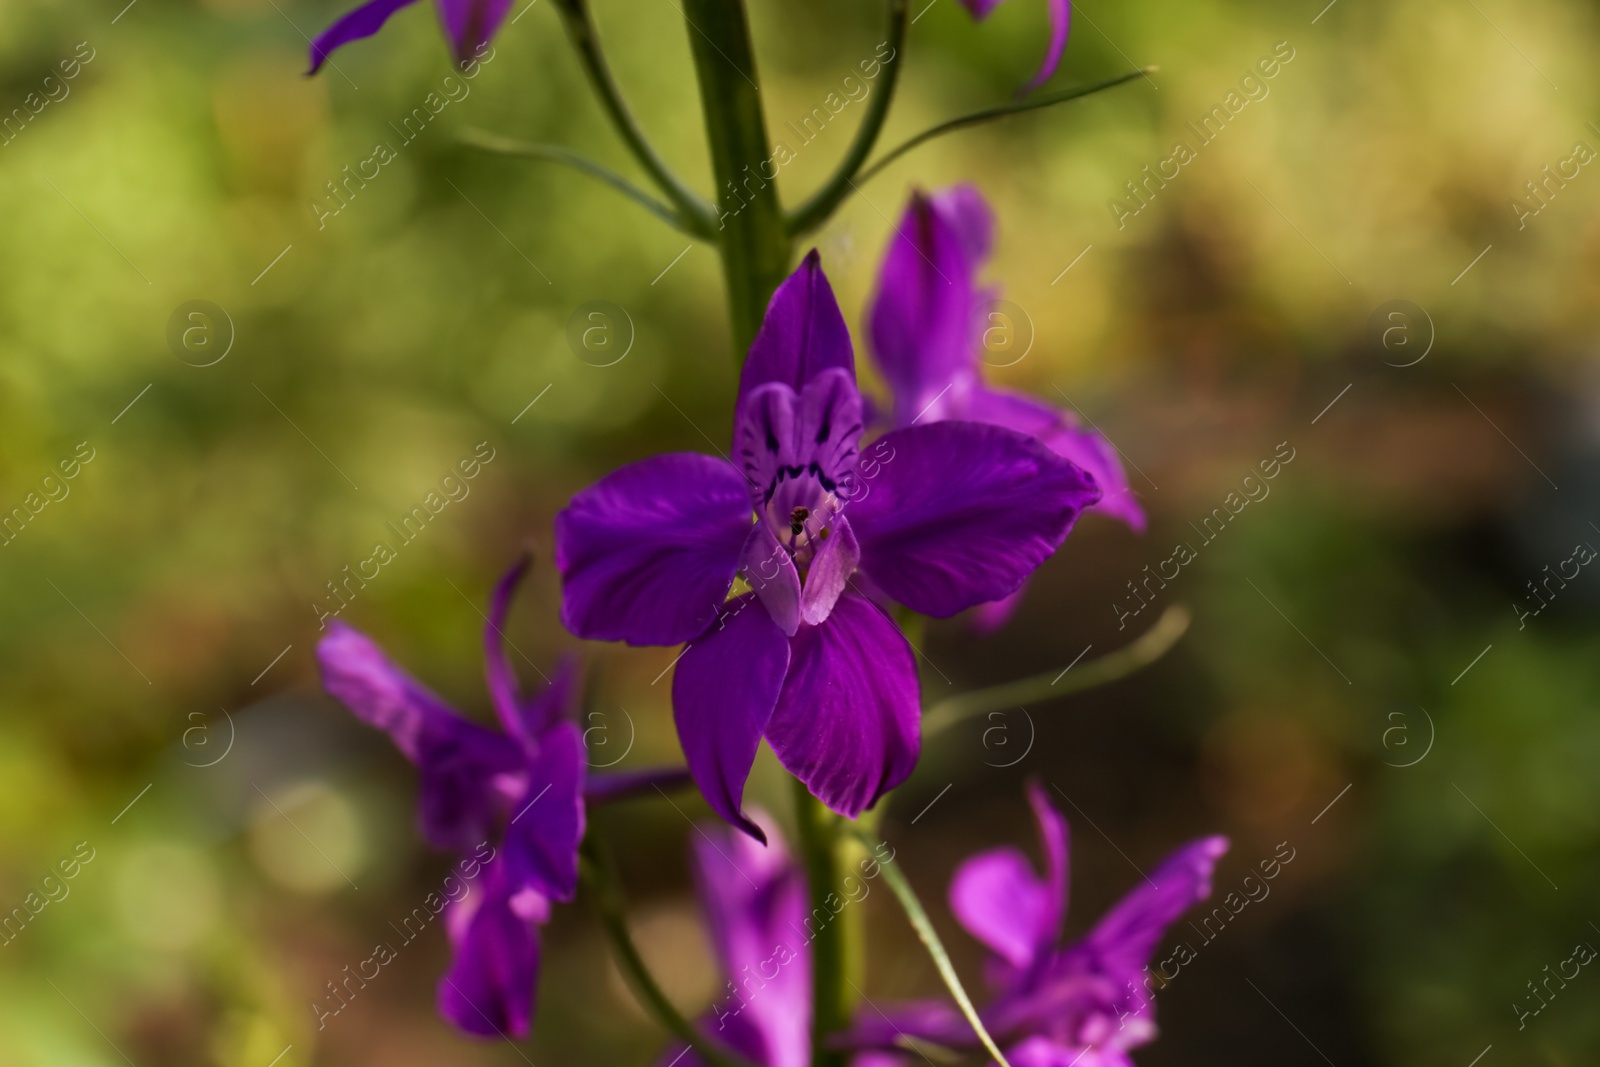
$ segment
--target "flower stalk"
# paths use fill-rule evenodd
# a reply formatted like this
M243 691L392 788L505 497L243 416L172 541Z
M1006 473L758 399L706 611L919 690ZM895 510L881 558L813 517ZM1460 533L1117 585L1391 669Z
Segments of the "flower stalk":
M820 926L811 942L813 977L813 1004L811 1046L813 1067L843 1067L845 1053L828 1047L829 1038L848 1026L850 1003L846 988L847 943L846 928L838 916ZM838 830L844 822L811 795L805 785L797 779L793 782L799 850L806 873L812 914L832 915L826 898L837 894L842 883L840 876L841 850L845 842Z

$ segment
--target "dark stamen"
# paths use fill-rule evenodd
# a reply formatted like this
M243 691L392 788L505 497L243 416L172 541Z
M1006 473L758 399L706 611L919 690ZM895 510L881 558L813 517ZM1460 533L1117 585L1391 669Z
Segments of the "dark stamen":
M802 533L806 521L810 514L808 507L798 506L793 509L790 518L791 535L797 537Z

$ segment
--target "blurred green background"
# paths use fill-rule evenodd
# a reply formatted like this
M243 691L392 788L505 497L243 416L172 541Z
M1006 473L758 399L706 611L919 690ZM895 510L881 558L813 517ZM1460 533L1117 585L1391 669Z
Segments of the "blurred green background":
M928 631L929 699L1108 652L1154 621L1151 609L1119 629L1113 603L1283 441L1296 459L1162 595L1194 610L1191 633L1160 665L1111 688L969 724L932 743L883 824L975 984L981 959L941 906L951 866L997 838L1034 846L1020 786L1034 775L1072 799L1075 933L1182 839L1216 830L1233 836L1219 894L1287 841L1296 861L1160 998L1163 1035L1140 1064L1453 1065L1600 1062L1600 977L1585 971L1519 1030L1515 1005L1582 940L1600 946L1600 571L1585 568L1522 624L1528 589L1600 535L1600 375L1596 371L1600 180L1574 146L1600 147L1597 8L1577 0L1208 0L1117 5L1079 4L1060 86L1159 63L1156 74L1096 97L934 141L872 180L815 239L856 336L883 245L909 189L973 181L997 208L1000 240L992 272L1034 344L991 380L1075 405L1121 446L1153 524L1143 539L1091 515L1042 572L1014 623L985 640L954 619ZM479 612L492 581L524 543L543 552L509 633L539 666L577 644L557 628L550 520L573 492L624 461L725 442L735 374L715 257L575 172L482 154L457 140L468 127L571 146L634 173L589 96L549 3L518 4L478 78L320 229L310 205L452 73L432 13L421 3L305 80L304 43L342 10L324 0L8 0L0 10L0 109L58 96L0 136L0 506L63 489L0 549L0 907L11 910L77 850L70 890L0 947L0 1060L6 1067L369 1064L647 1064L664 1042L624 989L583 902L556 909L534 1037L522 1050L460 1039L433 1015L432 988L448 957L442 930L416 942L320 1034L308 1003L446 875L412 830L415 775L384 741L318 694L312 662L318 597L482 441L495 458L344 612L424 680L483 717ZM921 1L885 143L1011 95L1043 52L1043 3L1012 0L980 27L952 0ZM687 884L685 799L632 803L596 816L623 857L639 940L687 1011L719 988ZM709 179L682 18L675 4L598 2L597 19L624 90L666 158L702 190ZM877 4L753 4L769 125L807 115L880 41ZM675 650L587 646L594 761L635 767L677 759L662 673ZM1127 190L1276 47L1294 57L1136 216ZM862 987L875 1003L938 986L886 893L864 906L873 950ZM565 338L574 309L600 299L625 308L635 336L621 362L579 358ZM219 363L168 347L169 320L193 299L225 310L233 342ZM828 173L862 110L854 103L779 178L791 204ZM752 793L783 814L787 790L765 756ZM44 482L77 452L76 478Z

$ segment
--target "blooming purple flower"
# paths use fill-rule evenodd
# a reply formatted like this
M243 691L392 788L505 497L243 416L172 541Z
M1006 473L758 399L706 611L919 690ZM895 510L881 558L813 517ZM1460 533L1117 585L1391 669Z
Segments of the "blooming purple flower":
M1100 433L1079 427L1076 416L1024 394L985 386L981 374L980 313L997 292L978 283L977 274L991 253L994 217L980 193L971 186L958 186L934 195L915 193L888 248L868 316L873 353L893 393L891 420L896 427L957 418L1001 426L1035 437L1047 447L1091 473L1104 494L1092 508L1121 520L1138 533L1147 523L1113 447ZM986 629L998 628L1014 609L1018 595L980 608L979 625Z
M524 557L499 581L485 630L488 687L504 732L488 729L461 716L387 658L373 640L335 620L316 650L326 690L362 720L385 731L420 772L419 824L422 835L434 848L465 852L492 839L500 843L467 896L447 908L444 922L457 955L438 988L438 1011L458 1027L475 1035L527 1036L538 969L538 926L548 920L550 902L571 900L577 884L577 848L584 832L585 749L577 725L563 715L573 691L573 664L565 661L541 694L524 698L504 650L502 629L513 593L531 562Z
M1014 1067L1133 1067L1128 1051L1155 1039L1154 1001L1147 983L1147 965L1168 926L1190 907L1210 895L1212 869L1230 844L1224 836L1202 837L1175 850L1076 943L1057 948L1066 911L1068 880L1068 826L1037 785L1028 788L1045 856L1045 876L1039 879L1021 851L1005 846L971 856L957 871L950 887L950 906L959 923L994 952L986 973L998 993L980 1016ZM864 1014L850 1042L873 1050L870 1064L907 1064L893 1045L900 1036L922 1037L954 1049L979 1049L972 1029L952 1006L931 1000L887 1009L887 1017Z
M562 621L578 637L666 646L688 641L673 682L674 716L690 770L715 812L759 838L761 831L740 813L744 785L763 737L787 769L833 810L853 819L910 774L920 747L918 685L913 651L877 600L887 599L939 618L1010 594L1064 540L1079 512L1100 496L1091 477L1032 438L1005 428L953 421L895 429L860 452L864 418L849 334L815 251L776 291L742 374L735 414L733 462L688 452L662 455L622 468L577 495L556 520L556 562L563 576ZM753 591L727 599L737 574Z
M726 994L720 995L699 1022L701 1031L762 1067L807 1067L810 1061L811 991L811 955L803 924L807 916L806 880L771 823L763 816L768 842L765 848L746 836L718 826L704 826L693 843L694 874L716 958L726 978ZM659 1067L706 1067L700 1055L680 1044L666 1050Z
M1063 55L1070 29L1071 0L1047 0L1050 29L1050 35L1044 59L1041 67L1034 77L1020 92L1024 94L1033 91L1045 83L1055 72ZM960 0L976 21L982 21L998 6L1001 0Z
M509 11L511 0L435 0L442 26L451 43L456 60L465 65L493 38ZM346 13L315 38L310 45L310 74L315 74L334 50L348 43L376 34L393 14L416 0L369 0L360 6Z

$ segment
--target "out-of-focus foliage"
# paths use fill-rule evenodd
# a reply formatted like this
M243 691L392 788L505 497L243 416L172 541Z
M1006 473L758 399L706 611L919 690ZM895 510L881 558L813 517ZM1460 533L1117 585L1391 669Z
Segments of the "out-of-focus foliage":
M1600 946L1600 800L1595 568L1544 589L1551 606L1521 627L1514 607L1583 541L1600 547L1600 386L1592 369L1600 261L1595 150L1597 9L1578 0L1154 2L1077 7L1062 85L1158 63L1160 72L1096 98L933 141L867 184L815 239L854 328L907 188L974 181L998 208L995 277L1031 323L1033 347L994 380L1079 407L1124 450L1153 521L1144 539L1087 518L1001 636L975 641L960 621L930 627L924 674L930 693L1000 681L1116 647L1154 613L1119 628L1115 605L1182 541L1199 551L1159 599L1191 604L1198 621L1177 654L1135 681L939 738L885 822L926 898L936 900L956 859L1000 836L1025 842L1024 775L1056 783L1075 827L1074 930L1182 837L1221 829L1236 839L1217 881L1226 890L1285 839L1299 851L1268 902L1245 912L1162 997L1163 1037L1141 1064L1310 1062L1307 1038L1337 1064L1464 1065L1492 1042L1498 1062L1581 1064L1600 1054L1600 978L1586 969L1519 1030L1513 1007L1583 940ZM542 561L511 630L528 676L573 643L556 626L549 521L574 490L620 463L660 450L725 448L734 377L716 257L576 173L463 148L466 127L570 145L632 173L582 80L549 4L519 3L476 78L456 81L424 4L305 80L303 41L339 12L320 1L11 1L0 13L0 357L0 509L25 508L0 550L0 910L45 903L0 946L0 1062L21 1067L101 1064L522 1063L518 1050L460 1040L430 1010L447 949L437 929L415 941L319 1033L311 1004L443 878L448 863L415 840L411 769L315 691L316 605L483 441L494 457L343 611L422 677L478 715L481 609L492 578L530 540ZM768 123L798 154L778 180L792 203L828 173L863 108L857 99L805 146L792 131L877 47L875 6L753 2ZM920 3L886 146L954 114L1007 100L1043 50L1044 5L1014 0L977 28L954 0ZM647 1063L662 1041L625 992L581 904L556 912L531 1062ZM694 801L601 813L636 895L638 937L687 1011L715 992L681 862ZM600 3L608 53L644 126L688 181L707 187L703 136L678 5ZM675 760L663 672L675 651L591 647L590 741L596 764ZM875 950L862 987L874 1000L937 987L883 893L864 905ZM577 358L566 337L573 310L601 299L626 309L634 342L618 364ZM224 308L234 340L220 363L177 359L167 340L175 308L198 299ZM1297 458L1210 543L1197 527L1281 441ZM1400 298L1426 310L1403 350L1373 345L1373 313ZM396 152L375 178L329 191L382 143ZM752 790L780 811L785 795L769 763ZM1182 140L1195 151L1174 178L1150 179ZM1193 129L1216 107L1228 121L1208 144Z

